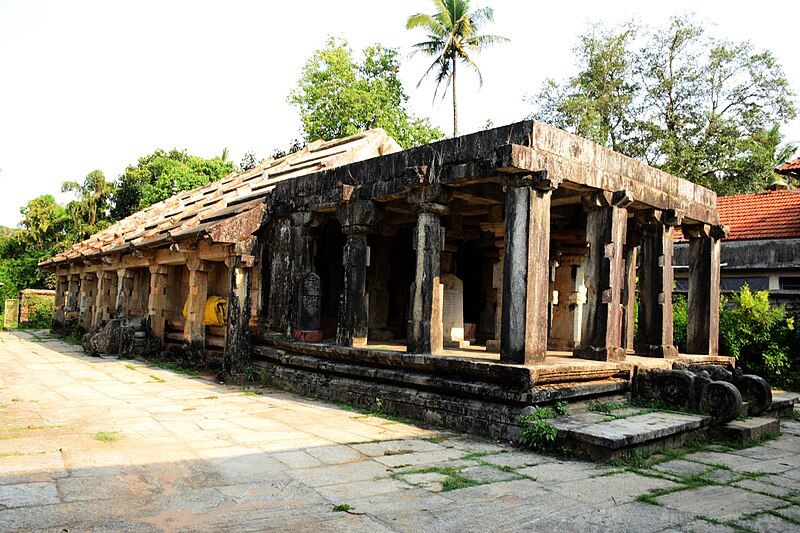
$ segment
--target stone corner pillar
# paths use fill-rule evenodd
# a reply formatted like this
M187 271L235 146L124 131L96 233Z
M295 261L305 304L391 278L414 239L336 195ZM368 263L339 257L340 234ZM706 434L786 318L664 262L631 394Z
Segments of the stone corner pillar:
M63 273L57 273L56 276L55 294L53 322L53 329L59 329L63 327L66 319L66 295L68 288L68 275Z
M336 343L343 346L366 346L368 335L368 296L366 290L367 267L369 266L369 250L367 239L371 226L377 219L377 211L373 202L363 200L339 203L336 213L346 238L343 253L344 281L340 299Z
M408 199L417 215L417 221L413 241L416 257L415 278L410 288L411 292L407 333L407 353L439 353L443 347L442 308L442 290L440 282L440 268L441 252L444 242L444 231L441 224L441 217L449 212L447 204L450 195L438 185L431 185L412 189L408 194Z
M69 275L67 288L65 310L65 320L70 321L76 321L79 317L79 298L81 283L81 274L77 273L73 273Z
M205 306L208 296L208 283L209 273L213 267L213 263L201 260L193 259L186 262L189 272L187 304L187 314L184 327L184 339L189 345L190 357L195 360L202 360L205 355L205 331L204 316Z
M81 275L79 299L79 313L81 324L86 330L92 326L93 314L93 291L95 290L96 280L95 274L91 272L83 272Z
M106 320L110 319L115 304L116 294L116 285L118 277L115 271L107 270L99 270L96 272L97 278L97 290L93 324L97 325Z
M502 183L506 193L505 228L503 271L500 355L501 362L517 364L531 364L544 361L547 351L550 265L549 255L550 241L550 212L552 191L556 184L548 180L532 180L530 175L503 177Z
M127 318L130 310L129 308L130 300L132 294L134 277L132 270L125 268L121 268L116 270L117 278L117 289L115 301L115 318Z
M611 195L605 192L597 193L583 203L587 213L587 226L586 235L589 252L585 262L584 283L586 287L586 302L583 308L582 333L580 344L573 352L577 357L607 361L620 361L625 359L626 351L623 345L623 305L622 298L625 281L625 246L627 230L627 206L633 201L629 193L622 191Z
M152 335L162 343L164 342L166 316L168 279L170 271L170 267L163 265L152 265L149 267L150 277L150 285L148 299L148 315L150 318L150 327Z
M678 351L673 340L673 307L672 298L674 279L672 260L674 242L673 235L675 226L681 223L682 216L673 210L654 210L637 211L637 221L641 227L639 286L639 300L638 333L634 343L634 348L637 355L668 358L677 357Z
M698 224L682 226L683 232L689 241L689 282L687 318L687 353L694 354L718 355L719 331L720 267L720 241L726 233L723 227Z
M249 364L250 358L250 346L249 323L251 303L250 290L255 260L255 256L242 254L232 257L227 262L230 269L230 292L228 296L224 354L223 361L223 372L230 374L237 374L243 372Z

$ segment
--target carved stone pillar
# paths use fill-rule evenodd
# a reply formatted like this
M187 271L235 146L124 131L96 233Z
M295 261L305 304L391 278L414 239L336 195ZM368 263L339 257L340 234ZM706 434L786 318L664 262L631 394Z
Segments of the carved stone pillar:
M663 211L649 210L637 212L637 218L641 226L641 243L639 263L639 299L638 334L635 343L635 350L638 355L669 358L678 356L677 348L673 345L673 311L672 296L674 281L672 261L673 251L673 234L674 226L680 224L681 217L674 211Z
M582 265L584 258L580 256L562 256L559 260L559 265L555 270L554 289L558 295L557 303L553 304L548 349L565 351L575 349L580 343L582 327L582 311L586 298L585 289L583 285L583 278Z
M625 265L625 273L624 308L623 315L624 317L623 342L626 352L634 352L634 338L636 318L635 312L636 300L636 285L638 254L638 248L629 244L626 248Z
M502 179L506 192L505 227L505 246L503 279L501 342L501 362L520 364L530 364L545 360L547 347L549 292L550 202L554 186L552 181L538 177L535 181L529 176L510 176Z
M98 278L97 285L97 290L93 324L97 325L101 322L109 319L115 306L116 294L117 290L116 286L118 277L115 271L99 270L96 274Z
M368 329L368 300L366 289L367 268L369 261L369 249L366 238L372 224L376 218L376 209L371 201L351 201L338 204L337 215L346 238L343 252L344 282L340 298L337 334L337 344L344 346L363 346L367 345Z
M590 201L585 203L587 210L587 241L589 248L589 253L585 263L584 283L587 289L586 302L583 312L582 338L579 346L574 352L576 356L598 360L615 361L624 360L626 353L622 345L622 296L624 280L624 257L627 226L627 207L633 200L627 192L622 191L614 194L601 193L595 194Z
M65 308L66 314L65 319L68 321L78 320L79 316L79 297L81 282L81 275L77 273L69 275Z
M228 296L227 316L223 365L223 371L227 374L237 374L243 372L248 366L250 359L249 322L251 304L250 289L252 281L253 267L255 259L253 255L239 255L231 258L228 262L230 270L230 292Z
M57 329L64 326L66 315L66 295L68 288L68 276L65 274L57 274L56 279L56 290L54 306L54 321L53 328Z
M134 278L133 273L130 269L123 268L117 270L117 291L115 301L115 318L127 318L129 313L130 300L132 295Z
M705 225L683 226L683 233L689 240L689 284L687 318L687 352L691 354L699 354L718 355L719 324L720 270L720 240L726 236L725 228Z
M96 275L92 272L84 272L81 276L79 299L79 312L81 324L86 330L92 326L93 314L92 309L94 302L94 293L96 290Z
M409 202L413 204L417 219L413 242L416 253L416 273L412 284L407 335L407 352L412 353L435 353L441 350L443 346L442 315L442 291L440 283L440 256L444 241L444 231L442 227L440 217L448 213L445 194L438 186L434 185L411 190L408 195Z
M208 296L208 284L209 272L213 267L213 263L194 259L187 262L189 273L187 305L187 314L184 327L184 340L190 345L190 356L196 360L201 360L205 353L205 335L204 314L205 306Z
M162 265L153 265L149 267L150 277L150 284L148 300L148 313L151 321L150 326L153 336L163 343L165 332L165 323L166 319L165 315L167 304L167 290L170 267Z

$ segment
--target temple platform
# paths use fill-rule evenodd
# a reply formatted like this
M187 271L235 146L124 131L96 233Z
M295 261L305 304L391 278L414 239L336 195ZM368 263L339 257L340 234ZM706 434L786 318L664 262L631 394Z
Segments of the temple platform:
M371 344L364 347L344 347L333 344L290 341L274 335L253 334L253 366L264 383L298 393L421 420L446 427L489 436L512 437L520 430L516 420L527 406L552 404L557 401L580 402L628 393L636 368L671 368L674 363L709 362L708 358L687 355L672 359L665 359L631 356L621 362L607 362L577 358L566 352L548 352L545 361L530 366L501 363L498 355L478 346L445 350L438 354L407 354L404 345L396 342ZM730 358L719 358L718 364L731 364Z

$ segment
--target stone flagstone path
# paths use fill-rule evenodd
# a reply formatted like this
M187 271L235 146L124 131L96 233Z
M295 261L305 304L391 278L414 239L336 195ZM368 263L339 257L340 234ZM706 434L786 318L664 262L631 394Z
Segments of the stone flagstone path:
M784 435L756 447L738 450L718 446L654 461L631 461L613 466L561 459L515 449L508 445L419 427L268 389L248 391L132 361L93 358L44 332L1 332L0 347L0 531L30 530L241 531L255 530L318 531L727 531L739 529L762 531L800 531L800 423L784 422Z

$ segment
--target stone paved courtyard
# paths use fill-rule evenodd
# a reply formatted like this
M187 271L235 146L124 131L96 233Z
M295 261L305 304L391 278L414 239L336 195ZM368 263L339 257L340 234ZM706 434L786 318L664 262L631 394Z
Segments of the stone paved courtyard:
M78 348L43 333L2 332L0 342L0 530L98 530L485 531L489 530L592 531L781 531L800 530L800 423L784 422L784 435L760 446L739 450L717 447L646 461L603 466L520 451L508 445L419 427L271 390L248 391L133 361L89 358Z

